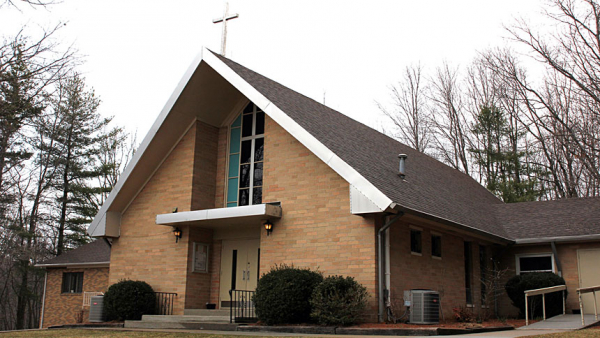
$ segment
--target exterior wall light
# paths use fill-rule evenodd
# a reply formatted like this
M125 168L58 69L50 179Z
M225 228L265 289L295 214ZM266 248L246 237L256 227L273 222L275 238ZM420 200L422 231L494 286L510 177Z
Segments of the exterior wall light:
M176 227L173 229L173 233L176 239L176 244L181 237L182 239L182 230Z
M273 228L273 224L268 220L264 223L265 230L267 231L267 235L268 237L271 233Z

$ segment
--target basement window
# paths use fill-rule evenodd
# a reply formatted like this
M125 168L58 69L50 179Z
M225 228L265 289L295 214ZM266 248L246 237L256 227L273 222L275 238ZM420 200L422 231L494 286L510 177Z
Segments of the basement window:
M62 293L82 293L83 279L83 272L76 272L74 273L63 273L62 288Z
M516 256L516 266L517 274L539 272L554 272L554 256L550 253L545 254L519 255Z
M412 254L421 255L422 253L422 231L414 229L410 229L411 248L411 252Z

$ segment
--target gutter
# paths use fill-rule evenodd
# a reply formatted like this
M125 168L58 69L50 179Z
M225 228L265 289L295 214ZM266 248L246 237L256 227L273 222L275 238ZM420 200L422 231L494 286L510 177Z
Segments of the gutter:
M591 235L565 236L549 237L532 238L516 239L516 244L538 244L556 242L570 242L589 241L593 241L600 240L600 234L593 234Z
M77 263L68 263L46 264L36 264L35 267L53 268L68 267L76 267L80 266L89 267L103 267L108 266L110 265L110 261L106 261L108 262L99 262Z
M399 213L385 223L378 231L377 235L378 243L377 242L378 250L378 295L379 293L378 302L378 321L383 323L383 314L385 310L385 306L386 300L389 300L390 276L389 236L388 231L391 225L404 215L404 212L400 211ZM383 245L383 239L385 235L386 245L385 251ZM385 265L385 272L384 269L384 263ZM385 279L385 285L383 284ZM384 259L384 254L385 256L385 262Z

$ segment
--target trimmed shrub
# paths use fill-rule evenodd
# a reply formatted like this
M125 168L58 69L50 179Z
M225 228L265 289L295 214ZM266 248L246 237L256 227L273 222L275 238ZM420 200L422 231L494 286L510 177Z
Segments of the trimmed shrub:
M108 321L113 320L140 320L143 314L153 314L155 310L155 295L151 286L145 282L141 281L123 280L110 286L104 297L104 310Z
M316 286L310 301L312 308L311 317L320 324L327 325L350 325L355 323L366 307L368 295L366 288L351 277L333 276L329 276L323 280L323 282Z
M269 325L287 323L304 323L310 321L311 306L309 301L314 289L323 279L321 273L307 269L297 268L283 264L274 267L260 278L257 285L256 292L253 299L257 316L260 321Z
M505 283L505 289L514 306L520 310L520 317L524 318L525 314L525 298L524 291L560 285L565 285L565 280L554 273L548 272L542 272L538 273L528 273L514 276ZM546 316L549 317L562 314L563 305L562 292L555 292L546 295ZM529 308L530 317L543 317L542 302L542 295L538 296L528 297L530 299ZM565 289L565 298L567 292Z

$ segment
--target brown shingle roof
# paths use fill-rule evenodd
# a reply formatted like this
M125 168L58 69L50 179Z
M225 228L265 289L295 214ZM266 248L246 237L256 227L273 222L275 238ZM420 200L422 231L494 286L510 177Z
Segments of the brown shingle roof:
M103 263L110 262L110 246L103 240L97 240L75 249L66 252L58 256L44 262L38 264L38 266L43 266L50 265L54 266L67 265L80 264Z
M585 236L595 234L600 234L600 197L594 198L573 198L551 201L529 202L505 204L496 206L496 215L511 238L518 239L546 238L557 237Z
M495 206L504 204L470 177L450 167L338 112L236 63L222 56L214 54L222 61L263 95L343 160L350 165L393 201L408 209L427 214L501 237L508 238L506 231L498 224L493 211ZM406 180L400 179L398 175L398 153L408 154Z

